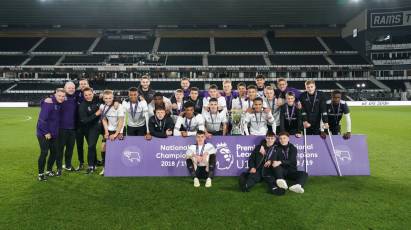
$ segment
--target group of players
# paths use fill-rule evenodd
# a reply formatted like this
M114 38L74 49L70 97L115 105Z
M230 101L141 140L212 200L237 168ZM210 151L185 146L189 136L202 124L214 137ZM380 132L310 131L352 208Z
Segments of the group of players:
M149 75L141 76L140 86L130 88L126 99L115 98L113 90L105 90L97 96L86 79L81 79L77 88L73 82L67 82L64 87L56 89L55 94L41 101L41 108L37 125L37 136L41 151L38 161L38 180L45 181L48 177L61 176L63 169L70 171L80 171L86 169L87 174L95 173L96 166L103 166L100 175L104 175L105 141L121 140L126 136L144 136L146 140L171 136L196 136L196 143L187 149L187 167L194 181L194 186L199 187L201 178L206 179L205 186L210 188L214 174L216 149L205 141L213 136L236 135L266 135L265 140L257 146L249 160L249 171L240 176L240 186L242 191L247 191L257 182L264 179L273 193L279 195L283 194L288 187L285 179L292 179L298 182L288 189L302 193L307 176L304 172L298 172L296 165L296 149L289 141L289 136L294 135L299 138L303 135L319 135L325 139L327 131L335 135L340 134L342 116L346 117L346 131L343 135L347 140L351 135L351 120L348 105L341 99L342 93L338 91L331 92L331 99L327 100L326 94L316 89L315 82L311 80L306 81L304 93L289 86L284 78L277 79L276 88L270 85L266 86L264 75L257 75L254 86L238 83L234 91L230 80L224 80L221 92L216 85L210 85L207 91L201 91L195 87L190 87L189 78L181 79L181 87L169 98L151 88ZM75 142L77 147L79 166L75 169L72 165L72 158ZM97 160L96 146L100 135L102 135L101 160ZM84 160L84 138L87 143L87 169ZM53 172L54 163L57 167L57 171ZM276 133L280 143L276 143Z

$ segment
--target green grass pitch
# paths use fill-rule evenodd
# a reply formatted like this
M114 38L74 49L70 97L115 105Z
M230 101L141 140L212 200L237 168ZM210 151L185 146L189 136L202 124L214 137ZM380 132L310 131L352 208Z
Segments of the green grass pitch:
M66 173L60 178L51 178L47 183L37 182L37 158L40 150L34 133L39 108L11 109L0 108L0 229L195 229L280 229L411 229L411 107L359 107L352 108L353 132L368 135L369 154L371 173L370 177L311 177L306 187L306 193L302 195L289 193L282 197L276 197L267 193L264 184L257 185L250 193L239 193L237 178L215 178L212 189L194 189L190 178L105 178L97 175L87 176L82 173ZM73 157L77 166L77 153Z

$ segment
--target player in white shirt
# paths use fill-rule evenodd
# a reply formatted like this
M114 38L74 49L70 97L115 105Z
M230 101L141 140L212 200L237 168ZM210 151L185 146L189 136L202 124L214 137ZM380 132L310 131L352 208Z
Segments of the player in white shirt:
M267 86L264 91L265 98L264 96L263 101L263 106L264 110L270 111L274 117L277 127L271 127L274 133L279 133L280 131L280 110L281 104L280 104L278 99L275 97L275 93L273 88L271 87L273 86Z
M205 111L202 113L205 123L206 133L206 137L210 139L213 135L216 136L226 135L228 131L228 125L227 112L226 110L220 111L218 111L218 103L216 98L211 98L209 101L209 111Z
M104 90L103 94L103 98L104 104L100 105L102 123L104 128L104 134L102 144L102 153L101 151L102 158L103 168L99 175L104 175L105 153L105 143L108 139L112 141L123 135L120 135L123 129L123 126L125 114L123 109L120 104L116 110L113 106L114 95L112 90Z
M226 102L225 97L224 97L219 94L218 87L215 85L210 85L209 89L208 90L208 97L204 97L203 100L203 113L205 109L207 111L209 110L209 106L208 106L210 98L216 98L218 101L218 110L221 111L225 109L226 109Z
M189 146L186 152L186 156L187 160L186 161L188 170L193 179L194 187L200 187L200 183L199 179L206 179L205 187L211 187L216 163L216 148L211 144L205 142L206 136L204 131L198 131L196 134L196 143Z
M275 121L273 116L270 111L264 111L263 106L263 102L261 98L256 98L255 100L254 98L253 108L251 112L248 112L244 115L242 123L243 122L244 131L245 135L264 135L267 133L268 129L268 125L270 125L274 127L276 127ZM248 129L249 126L249 131Z
M240 83L238 83L237 86L238 96L233 99L232 102L232 111L234 110L238 111L240 110L244 112L246 111L247 107L245 107L245 106L247 99L247 91L246 84L242 82Z
M148 127L148 107L147 103L143 97L138 94L138 89L134 87L130 88L128 93L129 97L128 100L123 101L122 107L126 116L125 120L127 136L143 136L149 134Z
M204 131L205 130L204 123L204 119L202 115L194 113L194 104L190 102L186 102L184 105L185 110L182 116L179 116L175 124L174 131L174 136L181 136L185 137L190 136L195 136L198 130Z

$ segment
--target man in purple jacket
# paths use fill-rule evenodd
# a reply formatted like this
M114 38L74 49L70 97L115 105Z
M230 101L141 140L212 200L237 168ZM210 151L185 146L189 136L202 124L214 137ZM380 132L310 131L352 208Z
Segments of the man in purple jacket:
M53 164L58 150L58 141L57 141L60 123L61 109L61 103L63 103L65 96L65 91L61 88L57 88L55 94L49 98L45 99L41 101L41 108L37 124L37 136L41 152L38 161L38 169L39 173L38 178L39 181L46 181L48 176L52 177L54 174L52 171ZM47 161L47 171L44 175L44 169L46 164L46 159ZM47 157L49 150L50 154L48 158Z
M279 98L283 99L283 105L285 103L286 95L288 92L292 92L295 96L296 101L299 101L301 93L298 89L290 87L288 87L288 85L287 80L283 78L279 78L277 81L277 88L275 91L275 95L278 99Z
M77 102L75 94L75 84L72 82L67 82L64 87L65 92L66 94L65 99L61 106L61 111L60 126L58 142L59 142L59 150L56 159L57 169L57 176L61 176L62 168L64 168L69 171L75 171L71 164L76 135L76 129L77 107ZM65 165L62 167L63 155L65 160Z

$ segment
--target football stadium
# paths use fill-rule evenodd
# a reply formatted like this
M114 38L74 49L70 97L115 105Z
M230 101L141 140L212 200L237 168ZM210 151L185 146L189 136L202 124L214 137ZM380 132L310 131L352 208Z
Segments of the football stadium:
M411 122L411 0L220 0L2 0L0 7L0 229L277 229L411 229L411 147L409 135Z

